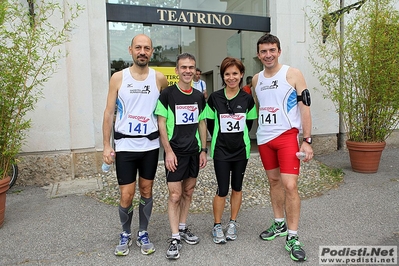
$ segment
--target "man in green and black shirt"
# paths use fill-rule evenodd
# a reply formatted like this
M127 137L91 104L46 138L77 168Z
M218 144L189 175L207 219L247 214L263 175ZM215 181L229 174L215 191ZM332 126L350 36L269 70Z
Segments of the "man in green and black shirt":
M187 228L186 223L193 192L195 187L199 169L205 167L207 162L207 151L206 146L207 130L205 120L205 113L203 113L206 103L204 95L191 87L193 76L195 75L196 67L195 57L189 53L184 53L178 56L176 63L176 74L180 76L178 83L163 90L159 98L155 113L158 115L158 122L161 141L165 151L164 159L166 171L166 175L169 192L168 207L168 212L172 236L166 255L167 259L176 259L180 258L181 238L189 244L197 244L200 239Z

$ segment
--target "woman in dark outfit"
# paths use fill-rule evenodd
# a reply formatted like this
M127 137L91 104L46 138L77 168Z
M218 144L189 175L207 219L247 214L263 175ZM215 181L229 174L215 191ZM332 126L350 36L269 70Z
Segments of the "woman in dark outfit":
M245 67L240 60L231 57L227 57L221 62L220 72L223 82L223 88L212 93L209 97L206 109L206 113L208 129L212 136L210 156L214 159L214 167L218 185L217 192L213 201L214 225L212 232L213 234L213 241L218 244L226 243L226 240L235 240L237 237L237 225L236 220L242 201L242 185L247 163L250 155L250 143L249 132L252 126L253 120L257 118L256 108L253 97L240 89L245 71ZM230 178L232 191L230 200L231 208L230 220L225 235L221 225L221 221L230 184Z

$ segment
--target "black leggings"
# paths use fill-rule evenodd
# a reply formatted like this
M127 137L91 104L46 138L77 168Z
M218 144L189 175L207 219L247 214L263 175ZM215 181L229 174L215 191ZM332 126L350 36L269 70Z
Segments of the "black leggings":
M246 158L245 160L235 161L222 161L214 160L214 166L218 187L216 194L221 197L227 196L229 190L230 176L231 172L231 186L233 190L238 192L242 190L242 185L247 163L248 161Z

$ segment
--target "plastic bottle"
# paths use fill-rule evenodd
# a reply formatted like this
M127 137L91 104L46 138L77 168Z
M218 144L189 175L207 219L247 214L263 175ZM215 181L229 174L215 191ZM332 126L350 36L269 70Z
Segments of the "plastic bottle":
M299 160L301 160L305 159L306 155L304 152L297 152L296 155Z
M102 171L106 173L107 171L108 173L110 169L112 165L113 164L108 164L105 162L103 162L102 167ZM111 153L111 157L114 158L114 153Z

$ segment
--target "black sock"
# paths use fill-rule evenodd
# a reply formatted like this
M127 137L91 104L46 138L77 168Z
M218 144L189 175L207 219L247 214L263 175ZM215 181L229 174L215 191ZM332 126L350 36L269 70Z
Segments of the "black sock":
M150 198L146 198L142 197L140 198L139 211L139 231L147 231L147 229L151 215L153 207L153 201L152 197Z
M122 230L126 232L127 233L131 233L131 225L133 213L133 207L132 205L128 206L130 207L124 208L119 205L119 214L122 227Z

